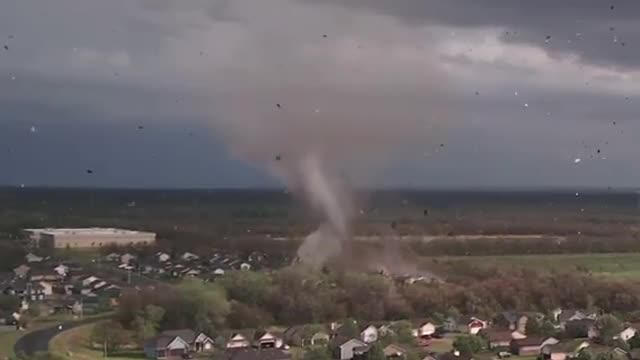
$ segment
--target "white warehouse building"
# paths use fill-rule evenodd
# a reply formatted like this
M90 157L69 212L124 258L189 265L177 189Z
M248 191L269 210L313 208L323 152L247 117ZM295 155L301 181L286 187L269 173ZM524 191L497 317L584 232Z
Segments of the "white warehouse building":
M156 233L148 232L111 228L45 228L43 229L26 229L24 230L36 246L47 248L88 248L105 246L110 244L125 245L133 245L135 244L148 245L154 244L156 240Z

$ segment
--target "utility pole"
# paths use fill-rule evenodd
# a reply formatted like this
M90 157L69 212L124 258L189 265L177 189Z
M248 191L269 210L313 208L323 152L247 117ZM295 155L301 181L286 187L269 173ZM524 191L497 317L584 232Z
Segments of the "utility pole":
M127 282L129 286L131 283L131 269L128 269L128 278Z

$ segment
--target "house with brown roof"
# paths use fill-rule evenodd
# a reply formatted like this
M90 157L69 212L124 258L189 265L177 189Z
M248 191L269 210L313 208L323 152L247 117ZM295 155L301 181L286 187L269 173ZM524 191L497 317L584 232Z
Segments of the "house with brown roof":
M556 344L560 341L556 338L550 337L542 337L532 336L524 339L512 340L510 344L511 352L514 354L521 356L536 356L540 354L544 346Z
M509 348L512 340L513 340L512 335L513 331L504 329L485 329L480 331L478 335L479 335L486 339L489 345L489 349L504 348Z

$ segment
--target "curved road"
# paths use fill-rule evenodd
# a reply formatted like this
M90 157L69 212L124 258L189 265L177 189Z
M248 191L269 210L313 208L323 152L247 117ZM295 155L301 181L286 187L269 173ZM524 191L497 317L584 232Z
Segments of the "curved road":
M84 320L59 324L57 324L49 328L34 331L23 336L17 341L14 347L15 354L19 354L23 353L27 355L32 355L37 352L44 352L48 351L49 342L53 337L62 332L72 328L100 320L99 319L92 318ZM62 325L62 330L58 329L60 325Z

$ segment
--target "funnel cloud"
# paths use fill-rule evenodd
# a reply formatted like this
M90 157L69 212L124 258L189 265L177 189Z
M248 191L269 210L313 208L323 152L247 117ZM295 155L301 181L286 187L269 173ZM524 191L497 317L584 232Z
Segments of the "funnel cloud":
M410 33L389 30L383 44L369 41L367 27L358 30L357 20L353 25L356 30L347 35L324 36L322 31L308 38L290 34L287 29L257 18L248 21L252 34L262 34L259 42L239 43L236 51L253 59L250 66L230 62L226 68L217 68L213 76L218 90L223 82L225 92L212 90L213 109L212 124L238 158L267 169L293 192L305 201L321 220L318 230L308 236L299 250L299 258L305 263L318 266L339 254L351 237L350 225L355 212L349 184L384 172L388 159L419 148L420 154L432 146L433 135L445 124L443 91L447 80L431 65L434 60L411 48L389 44L411 44ZM421 70L414 73L400 71L405 66L417 67ZM368 51L362 51L360 44L367 44ZM309 11L305 6L298 11Z

